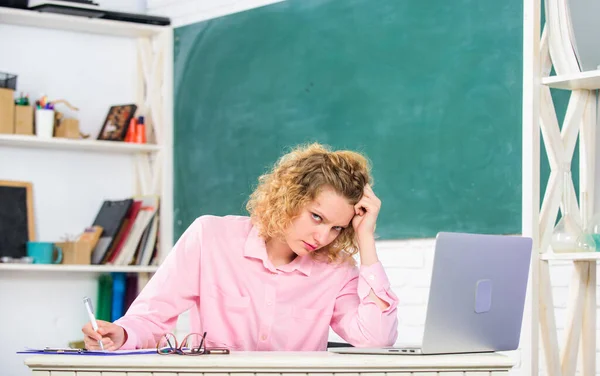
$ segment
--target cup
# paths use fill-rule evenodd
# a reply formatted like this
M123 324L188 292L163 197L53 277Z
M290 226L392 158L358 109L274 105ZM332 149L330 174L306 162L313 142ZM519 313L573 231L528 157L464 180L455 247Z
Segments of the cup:
M54 110L48 109L36 109L35 116L35 123L36 135L41 138L52 138L54 130L54 122L55 118L54 114Z
M27 242L27 256L32 257L34 264L58 264L62 262L63 257L63 253L61 248L50 242Z

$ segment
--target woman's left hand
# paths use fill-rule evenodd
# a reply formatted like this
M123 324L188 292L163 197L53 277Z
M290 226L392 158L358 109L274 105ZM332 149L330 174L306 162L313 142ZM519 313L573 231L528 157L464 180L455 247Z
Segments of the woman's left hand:
M356 214L352 221L352 224L355 232L358 239L363 239L374 236L377 218L381 205L381 201L375 194L368 183L364 188L363 196L359 202L354 207Z

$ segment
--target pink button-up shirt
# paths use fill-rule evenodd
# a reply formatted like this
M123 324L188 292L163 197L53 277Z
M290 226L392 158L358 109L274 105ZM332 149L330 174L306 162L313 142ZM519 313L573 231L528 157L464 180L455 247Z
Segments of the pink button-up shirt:
M227 216L223 217L201 216L187 229L168 256L123 317L115 322L126 330L128 338L122 349L145 348L155 347L162 334L172 331L180 314L190 309L191 331L198 333L207 332L207 346L225 346L235 350L255 351L276 350L326 350L330 326L341 337L355 346L391 346L397 338L397 298L390 288L389 282L381 264L357 267L347 264L329 264L313 260L310 256L298 257L288 264L275 268L268 258L265 243L248 217ZM372 291L390 305L383 311L367 296Z

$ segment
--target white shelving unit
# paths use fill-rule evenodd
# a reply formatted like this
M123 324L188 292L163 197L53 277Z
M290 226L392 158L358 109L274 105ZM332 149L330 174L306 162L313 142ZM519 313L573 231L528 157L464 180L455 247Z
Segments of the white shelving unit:
M80 140L60 138L54 138L46 139L28 135L0 134L0 147L27 148L53 149L58 150L68 150L89 152L112 153L134 154L153 153L157 153L163 149L160 145L140 144L110 141L82 139Z
M547 261L596 261L600 260L600 252L593 252L595 253L590 252L570 253L557 253L547 252L540 255L540 260Z
M597 95L595 90L600 89L600 70L580 72L571 41L565 2L561 0L548 0L545 5L546 25L541 24L542 1L538 0L524 0L523 79L523 234L533 237L533 251L530 291L530 308L523 365L526 373L535 376L539 374L539 361L544 359L547 376L574 376L578 371L584 376L596 375L596 267L600 252L554 253L551 247L551 238L559 210L564 211L566 204L562 194L566 185L569 211L584 228L594 211L596 144ZM573 273L569 287L569 296L563 339L558 337L550 271L551 262L572 262ZM562 126L558 123L550 88L570 90L570 99ZM575 147L579 141L579 194L576 195L572 180L564 186L562 181L564 172L569 171ZM540 164L541 142L544 142L551 170L548 182L540 182ZM544 198L540 198L541 184L547 184ZM553 69L557 72L555 76L548 76Z
M159 252L161 261L173 245L172 161L173 157L172 146L172 56L173 40L171 27L157 26L48 13L0 7L0 24L15 25L42 29L51 29L79 33L89 33L117 37L134 38L137 46L137 89L136 102L139 111L151 120L157 140L157 144L138 144L90 139L77 140L58 138L45 139L32 136L0 134L0 148L43 149L69 151L76 153L87 152L131 155L135 160L135 167L131 174L136 176L138 189L130 196L151 194L160 196L159 239ZM132 268L131 271L147 271L144 269ZM107 271L115 271L107 266Z
M557 76L543 77L541 81L543 85L545 85L551 88L570 90L596 90L600 85L600 70L582 72Z
M0 7L0 24L7 24L69 31L87 33L134 38L139 37L152 38L164 32L168 27L148 25L133 23L73 16L39 12Z
M107 265L68 265L34 264L0 264L0 271L39 272L59 272L57 273L72 272L105 273L119 272L130 273L152 273L156 271L158 267L156 266L129 266Z

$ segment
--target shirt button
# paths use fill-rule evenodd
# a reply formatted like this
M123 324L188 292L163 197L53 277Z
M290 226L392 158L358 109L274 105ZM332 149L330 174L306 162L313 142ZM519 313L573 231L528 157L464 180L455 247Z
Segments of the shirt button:
M375 280L375 276L371 274L371 275L368 276L369 280L374 281Z
M268 340L267 339L267 335L265 334L264 334L261 336L261 340L264 341Z
M272 301L267 301L267 305L270 306L272 306L273 302L272 304Z

